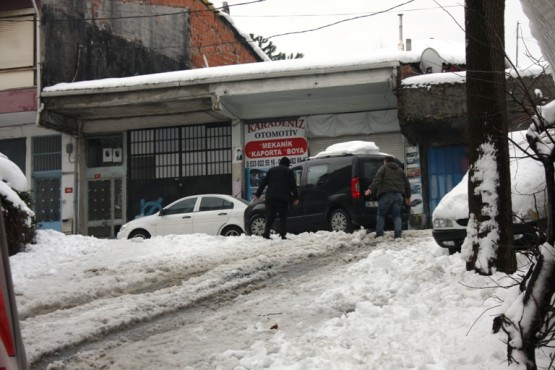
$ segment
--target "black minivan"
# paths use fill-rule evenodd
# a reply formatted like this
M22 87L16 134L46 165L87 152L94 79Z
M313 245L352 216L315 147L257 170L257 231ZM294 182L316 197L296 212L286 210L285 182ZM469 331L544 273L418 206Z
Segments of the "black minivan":
M309 158L291 167L295 175L299 191L300 203L289 209L287 228L289 233L299 233L309 231L325 230L351 232L362 227L374 230L376 222L377 202L376 197L366 197L364 193L378 170L384 163L385 152L373 154L350 154ZM265 224L265 206L263 196L260 199L250 204L244 213L245 229L247 235L262 235ZM407 229L409 210L406 206L402 208L403 228ZM392 220L386 220L386 229L393 230ZM402 166L401 162L396 160L398 164Z

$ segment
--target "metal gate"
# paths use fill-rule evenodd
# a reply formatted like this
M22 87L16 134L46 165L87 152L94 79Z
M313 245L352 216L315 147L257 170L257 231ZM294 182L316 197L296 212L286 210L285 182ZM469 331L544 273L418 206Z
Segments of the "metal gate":
M212 193L232 194L231 166L232 160L231 135L231 126L229 122L215 124L195 125L150 129L131 131L128 137L129 158L128 165L128 188L127 219L144 216L147 209L158 209L177 199L188 195Z
M53 229L58 231L62 231L61 214L61 135L56 135L52 136L32 137L32 164L33 198L37 224L37 228L42 229Z
M428 188L429 199L430 219L435 208L443 196L456 186L461 180L468 169L468 146L445 146L443 147L430 147L428 151L428 166L429 190Z

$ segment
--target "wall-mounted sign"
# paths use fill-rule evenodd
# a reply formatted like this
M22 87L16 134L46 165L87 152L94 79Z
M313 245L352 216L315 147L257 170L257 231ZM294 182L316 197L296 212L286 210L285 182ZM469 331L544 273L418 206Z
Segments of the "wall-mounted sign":
M405 148L406 172L408 178L411 186L411 214L423 214L422 182L421 179L421 172L419 150L418 146L414 146Z
M246 161L245 167L250 168L271 167L277 165L281 157L285 156L289 157L292 165L306 158L308 154L308 144L305 134L305 124L304 119L278 119L247 123L245 126L245 149L244 153Z
M298 118L284 118L282 119L277 119L254 121L245 124L245 146L244 151L246 182L245 199L250 200L257 189L259 183L263 178L270 167L277 166L281 158L285 156L289 158L292 166L308 157L308 142L305 136L305 123L304 119Z
M291 138L289 139L278 139L254 141L248 142L245 149L247 158L255 159L272 157L297 156L305 154L308 152L308 144L306 138Z

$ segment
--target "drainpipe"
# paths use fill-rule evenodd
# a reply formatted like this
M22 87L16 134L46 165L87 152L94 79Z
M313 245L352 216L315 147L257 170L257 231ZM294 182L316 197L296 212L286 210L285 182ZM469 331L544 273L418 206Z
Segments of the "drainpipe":
M40 25L41 21L40 12L37 5L36 0L31 0L36 14L36 68L36 103L37 105L36 124L38 127L40 120L40 115L42 108L40 100L41 86L41 40Z

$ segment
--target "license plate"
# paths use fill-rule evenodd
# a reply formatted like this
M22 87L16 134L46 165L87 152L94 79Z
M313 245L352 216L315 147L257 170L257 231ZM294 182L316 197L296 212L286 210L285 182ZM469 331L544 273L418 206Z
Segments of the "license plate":
M378 206L378 202L376 201L365 201L365 207L370 208L377 208Z

